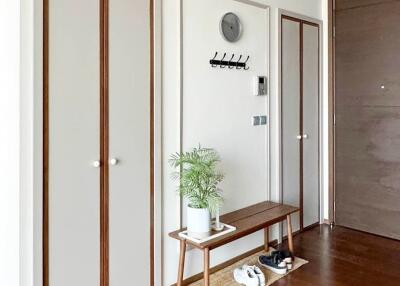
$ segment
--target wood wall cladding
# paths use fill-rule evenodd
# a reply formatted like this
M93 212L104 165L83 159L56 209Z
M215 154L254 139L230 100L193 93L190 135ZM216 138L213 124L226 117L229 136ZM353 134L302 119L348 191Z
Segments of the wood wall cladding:
M400 1L398 0L336 0L336 10L340 10L356 8L367 6L376 5L384 3L391 2Z
M400 239L400 77L400 27L399 23L400 1L371 1L337 1L337 8L345 9L336 11L336 105L336 223L342 225L385 236ZM363 7L348 9L352 4L363 2Z

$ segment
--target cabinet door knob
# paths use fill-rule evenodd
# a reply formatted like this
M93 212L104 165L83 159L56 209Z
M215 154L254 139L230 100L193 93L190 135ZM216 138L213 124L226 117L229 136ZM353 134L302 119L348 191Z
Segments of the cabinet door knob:
M117 165L119 161L117 158L111 158L109 161L110 164L113 165Z
M101 162L98 160L94 161L93 160L92 166L93 164L93 167L97 168L101 166Z
M308 134L304 134L303 137L304 139L308 139L309 135L308 137Z
M301 141L302 137L301 135L297 135L296 137L299 141L300 139Z

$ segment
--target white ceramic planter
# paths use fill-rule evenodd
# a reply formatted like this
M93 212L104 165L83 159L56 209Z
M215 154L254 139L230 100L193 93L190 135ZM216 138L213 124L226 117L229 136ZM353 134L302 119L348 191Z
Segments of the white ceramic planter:
M211 229L211 215L208 209L206 207L205 209L191 208L189 205L187 208L187 225L188 235L195 238L200 239L209 236Z

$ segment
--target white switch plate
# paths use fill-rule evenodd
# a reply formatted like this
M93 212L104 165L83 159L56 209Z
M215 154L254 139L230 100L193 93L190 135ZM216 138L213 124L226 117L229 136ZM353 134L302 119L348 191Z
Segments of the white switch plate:
M263 115L264 116L260 116L260 125L266 125L267 123L267 116Z
M260 125L260 116L253 116L252 119L252 125L255 126Z
M265 115L262 115L258 116L253 116L252 119L252 125L255 126L262 125L266 125L267 123L267 116Z

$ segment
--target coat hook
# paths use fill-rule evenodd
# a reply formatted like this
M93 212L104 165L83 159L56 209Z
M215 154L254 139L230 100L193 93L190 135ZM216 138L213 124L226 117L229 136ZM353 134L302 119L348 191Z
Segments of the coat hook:
M225 60L226 54L225 52L221 60L220 61L220 68L225 68L225 65L224 67L223 62L224 58Z
M245 66L247 65L246 64L249 59L249 55L244 63L244 70L249 70L250 68Z
M218 54L218 52L215 52L215 54L211 61L210 62L212 67L217 67L217 65L215 65L211 62L215 60Z
M232 56L228 63L228 67L229 69L233 69L235 67L232 66L231 68L231 62L235 55L236 54L232 54Z
M241 54L239 58L236 62L236 69L240 69L240 67L238 67L238 65L242 57L242 56Z

